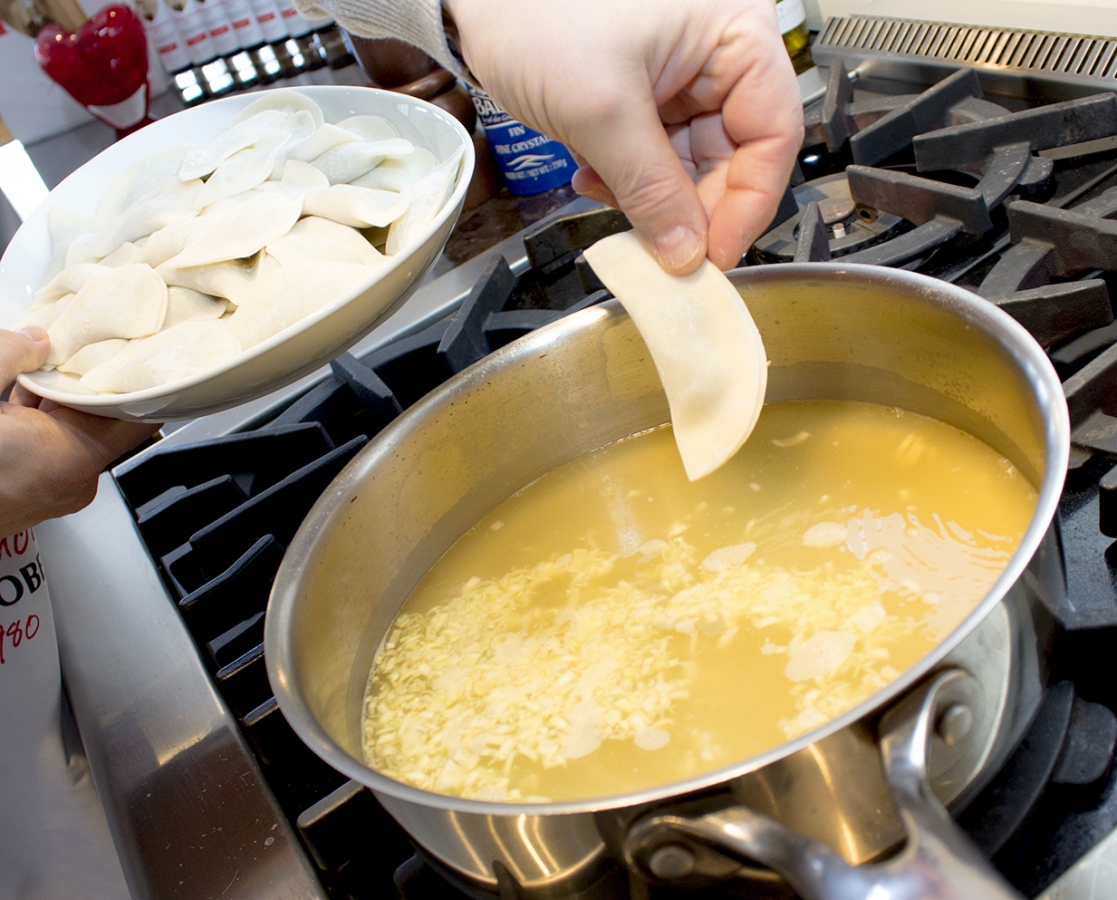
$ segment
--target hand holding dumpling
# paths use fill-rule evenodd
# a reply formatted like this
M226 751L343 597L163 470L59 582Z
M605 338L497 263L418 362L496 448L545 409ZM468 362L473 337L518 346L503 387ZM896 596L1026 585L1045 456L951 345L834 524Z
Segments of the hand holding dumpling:
M444 5L456 22L466 63L491 97L512 116L568 145L582 165L572 183L579 192L621 208L667 270L680 274L695 270L704 256L724 270L735 265L749 245L772 220L802 140L802 106L795 76L779 34L773 0L610 0L573 0L560 4L529 4L516 0L445 0ZM341 14L354 6L337 4Z

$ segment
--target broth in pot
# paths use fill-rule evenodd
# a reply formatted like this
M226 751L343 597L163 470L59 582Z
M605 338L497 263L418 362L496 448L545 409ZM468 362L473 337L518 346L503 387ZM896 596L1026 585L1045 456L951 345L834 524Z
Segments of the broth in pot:
M1034 486L1006 459L973 436L938 421L898 409L850 401L788 401L766 405L752 437L727 465L697 482L687 481L668 425L622 440L563 465L499 505L458 541L414 588L375 657L364 707L365 759L371 767L393 779L439 793L479 799L530 802L614 796L711 772L769 749L822 725L879 691L939 644L985 597L1018 546L1037 503Z

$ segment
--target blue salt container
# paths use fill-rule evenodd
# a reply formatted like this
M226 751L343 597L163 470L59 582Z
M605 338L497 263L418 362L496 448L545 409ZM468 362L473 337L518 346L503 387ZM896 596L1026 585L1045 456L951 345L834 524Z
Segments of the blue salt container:
M569 183L578 166L563 144L525 126L500 109L485 92L471 85L467 85L490 146L511 193L522 196L537 194Z

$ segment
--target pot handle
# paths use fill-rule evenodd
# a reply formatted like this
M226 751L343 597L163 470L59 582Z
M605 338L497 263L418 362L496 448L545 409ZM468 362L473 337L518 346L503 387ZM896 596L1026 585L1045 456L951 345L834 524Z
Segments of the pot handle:
M937 674L907 696L881 719L880 743L885 773L908 838L902 852L883 863L852 866L828 847L747 808L736 806L700 815L662 811L645 816L630 826L625 839L625 854L631 864L661 882L685 882L694 878L701 854L692 847L695 841L746 861L760 863L779 873L805 900L972 900L1022 900L1022 896L981 856L931 791L927 773L930 743L937 721L972 676L961 669L952 669Z

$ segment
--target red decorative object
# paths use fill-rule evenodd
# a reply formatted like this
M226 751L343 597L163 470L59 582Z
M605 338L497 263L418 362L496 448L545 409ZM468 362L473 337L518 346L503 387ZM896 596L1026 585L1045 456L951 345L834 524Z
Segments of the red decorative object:
M74 33L57 24L49 24L38 33L35 51L36 59L47 74L95 116L116 129L118 139L152 121L147 117L149 93L147 79L148 63L145 34L141 21L130 6L114 5L103 9Z

